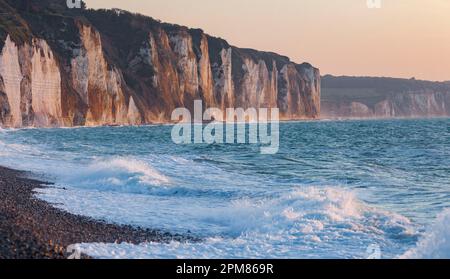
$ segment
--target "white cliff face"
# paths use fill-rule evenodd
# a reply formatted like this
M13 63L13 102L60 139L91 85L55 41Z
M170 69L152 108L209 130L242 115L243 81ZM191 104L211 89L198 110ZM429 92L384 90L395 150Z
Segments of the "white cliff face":
M53 53L48 45L44 40L36 39L32 41L32 46L25 44L18 48L8 37L0 59L0 74L4 82L4 89L7 96L11 113L9 123L3 123L7 126L20 127L24 125L31 126L45 127L52 126L59 126L62 114L61 107L61 78L58 66ZM25 120L24 116L33 120L29 122Z
M113 104L112 105L112 112L114 124L129 124L129 120L127 116L128 108L125 98L125 94L123 91L124 86L123 82L123 78L119 70L115 66L112 70L108 71L107 86L107 93L113 95L112 100Z
M385 101L380 102L375 105L375 109L374 113L376 117L386 118L393 117L395 116L395 112L392 107L389 101L385 100ZM367 115L370 116L372 115Z
M289 75L289 65L285 65L281 70L279 80L280 78L283 82L283 86L279 89L279 93L278 104L280 108L281 111L284 112L285 117L289 118L291 113L290 114L291 107L290 109L291 99L291 91L290 89L291 87Z
M244 64L241 66L245 73L244 76L244 81L242 87L242 91L241 100L242 106L249 107L253 104L259 107L259 100L260 95L264 94L262 91L264 87L259 77L259 65L255 63L250 59L244 59ZM266 78L268 78L268 73L266 73Z
M269 108L273 107L273 96L276 95L276 86L276 82L273 77L273 72L271 76L266 65L266 64L263 60L259 60L257 64L251 59L244 59L243 69L245 73L242 88L242 99L241 101L244 107Z
M320 113L321 106L320 108L321 100L321 89L320 78L320 74L318 70L312 67L310 68L305 69L306 79L307 84L308 82L308 88L310 92L310 96L312 100L313 107L315 107L318 113L319 111Z
M234 86L232 76L232 48L227 49L223 49L220 54L222 62L220 66L219 73L216 74L215 81L216 96L218 96L218 102L222 109L223 110L228 107L232 107L234 104Z
M103 56L100 35L90 27L82 25L80 32L83 47L80 52L80 57L77 61L86 61L83 63L72 63L73 66L82 65L81 69L73 68L73 72L79 73L84 71L85 75L80 81L82 83L73 87L78 88L86 89L86 92L78 92L80 96L86 99L89 107L87 115L86 124L87 126L97 125L102 122L112 122L112 116L109 110L109 104L103 104L106 103L110 103L109 98L103 96L107 86L106 82L107 74L107 66ZM100 105L106 105L105 110L94 108ZM78 80L74 79L73 80L76 84Z
M94 88L105 89L107 85L106 83L107 73L107 64L104 58L103 53L101 38L99 33L94 30L89 26L82 25L80 32L82 43L84 47L85 56L87 57L88 86Z
M198 94L199 84L198 69L196 57L194 52L192 48L193 45L191 36L188 34L183 32L183 33L175 35L170 37L170 41L172 46L172 49L176 56L177 61L178 61L177 65L180 85L180 89L182 96L182 103L186 103L184 101L186 95L190 95L189 101L193 102L192 101Z
M433 95L429 95L427 99L427 107L431 109L430 110L438 112L438 113L441 112L442 108L442 107L444 104L445 103L440 104L437 102L436 97L434 94Z
M210 59L209 54L209 47L207 37L203 33L200 46L201 56L199 63L200 83L200 87L203 93L206 105L209 107L215 107L216 103L213 90L213 76L212 72Z
M369 117L372 115L372 111L364 104L357 102L352 102L351 105L351 113L357 117L361 117L361 118L365 117Z
M160 29L156 34L150 34L150 38L149 42L152 55L152 59L151 64L154 70L153 83L159 85L155 89L160 97L163 99L164 105L170 111L179 106L182 105L182 101L184 97L184 92L181 92L180 87L180 79L176 65L174 65L172 57L176 55L171 48L169 38L167 34L164 30ZM161 111L161 108L158 108L152 112L151 121L163 121L165 111Z
M450 111L447 107L448 102L446 98L450 98L450 92L434 92L430 90L426 91L393 92L383 100L374 103L370 106L365 104L363 100L355 101L329 102L325 102L322 116L326 118L404 118L427 117L444 117L450 115Z
M277 108L278 106L277 102L278 94L278 73L277 66L275 61L273 61L271 77L271 83L270 94L268 101L269 103L264 107Z
M86 118L86 125L91 126L97 125L114 124L128 124L129 120L127 114L128 106L125 102L125 98L123 90L122 77L118 70L114 68L108 71L108 65L103 54L103 49L100 34L89 26L81 25L80 30L81 39L83 47L78 52L78 56L72 60L72 77L73 87L88 106L88 110Z
M285 64L279 73L278 82L278 86L279 90L278 95L278 106L280 110L281 119L289 120L294 119L303 119L318 118L320 111L320 96L321 92L320 83L320 74L319 70L307 65L300 65L300 66L290 62L290 63Z
M392 99L391 103L395 111L394 115L400 114L403 116L411 117L428 116L448 116L449 114L446 108L448 102L445 101L446 96L450 96L450 92L443 93L439 92L432 92L425 90L418 92L409 92L402 96L396 96ZM409 104L409 105L407 110L400 105L405 103Z
M88 91L89 79L89 62L88 58L84 49L75 49L74 52L75 58L72 59L71 66L71 72L72 84L75 90L84 102L85 104L89 105Z
M158 75L159 77L158 67L155 67L157 64L159 60L157 45L156 44L155 39L152 33L150 33L149 36L149 47L148 51L149 55L147 58L149 60L145 62L154 67L152 68L155 72L152 78L152 85L155 89L159 86Z
M32 106L34 114L34 125L47 127L50 126L58 126L62 116L61 105L61 77L59 69L53 53L47 43L43 40L33 40L33 52L31 60L32 69L31 74Z
M9 35L5 42L2 52L0 56L0 75L3 79L4 89L8 99L9 105L11 112L11 118L6 125L14 127L18 127L22 126L21 98L21 83L23 78L20 67L19 62L19 52L18 48L15 43L11 41Z

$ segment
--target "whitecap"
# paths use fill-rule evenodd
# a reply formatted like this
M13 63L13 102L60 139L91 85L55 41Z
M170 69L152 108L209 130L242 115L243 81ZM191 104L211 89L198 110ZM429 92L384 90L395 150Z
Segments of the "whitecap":
M414 229L407 218L373 208L358 199L354 192L335 187L300 187L287 194L276 197L260 199L243 199L235 200L228 204L223 203L218 206L201 204L189 198L189 202L198 205L194 207L183 204L177 204L189 211L179 216L170 216L177 225L189 220L191 232L200 234L199 227L205 235L203 241L198 243L148 243L139 245L123 244L81 244L82 251L94 257L107 258L121 257L126 258L318 258L322 257L341 258L365 257L366 250L364 244L379 243L387 255L391 255L388 250L398 244L395 238L390 239L389 235L394 231L399 234L407 234ZM162 211L171 211L163 206L152 204Z
M450 209L445 209L442 213L438 215L434 224L427 231L422 238L415 247L411 249L402 255L401 258L410 259L450 259Z
M114 157L107 159L98 159L87 165L81 165L74 169L62 169L59 173L60 178L58 184L63 185L71 185L79 188L83 188L91 190L102 190L123 192L130 193L145 193L154 186L170 185L170 179L158 171L148 162L136 158L128 157Z

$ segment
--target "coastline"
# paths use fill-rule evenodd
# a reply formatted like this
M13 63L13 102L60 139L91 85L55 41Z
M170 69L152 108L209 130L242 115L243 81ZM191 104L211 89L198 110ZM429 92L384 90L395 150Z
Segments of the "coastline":
M113 224L65 212L54 207L50 204L34 197L34 189L38 188L51 187L52 183L38 181L27 177L27 172L10 169L0 166L0 259L66 259L71 254L67 252L67 247L72 244L97 242L106 243L129 243L136 244L148 242L193 241L198 240L190 236L179 235L153 230ZM83 259L89 257L82 254Z
M407 120L424 120L428 119L432 120L437 119L450 119L450 115L444 115L440 116L426 116L404 117L334 117L303 118L293 119L280 119L278 123L297 123L301 122L305 123L324 122L336 122L359 121L374 121ZM160 123L150 123L135 125L110 125L106 124L102 125L74 126L57 126L39 127L35 126L13 127L5 127L0 124L0 130L8 131L15 130L40 129L87 129L107 127L113 128L118 127L149 127L172 126L179 124L174 122L162 122ZM259 122L231 122L234 124L253 124ZM199 123L193 122L190 124L208 124L212 122L205 122ZM228 124L230 122L216 121L220 123ZM267 123L271 123L270 119Z

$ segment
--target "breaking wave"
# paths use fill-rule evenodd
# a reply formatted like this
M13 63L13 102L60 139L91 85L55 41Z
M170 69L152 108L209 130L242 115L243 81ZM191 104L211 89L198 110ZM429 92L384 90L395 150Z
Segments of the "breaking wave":
M450 259L450 208L439 214L433 226L430 227L423 237L418 243L417 246L411 249L401 256L401 258L412 259Z
M80 187L91 189L119 191L133 193L145 193L145 187L167 185L170 183L170 179L152 167L150 163L133 158L113 158L107 159L97 160L87 165L76 170L71 170L62 177L62 183L66 183Z
M210 231L201 243L148 243L139 245L123 244L81 244L80 249L91 256L103 258L123 257L128 258L256 258L260 257L281 258L304 258L327 257L335 258L366 257L366 249L361 249L361 243L366 243L365 247L376 242L385 249L398 245L398 239L416 239L415 229L407 218L372 208L356 198L353 192L331 187L301 187L277 198L256 200L246 199L233 201L229 204L215 208L200 208L186 216L180 216L178 221L189 220L192 226L190 230L196 234L196 228L222 228L221 231Z

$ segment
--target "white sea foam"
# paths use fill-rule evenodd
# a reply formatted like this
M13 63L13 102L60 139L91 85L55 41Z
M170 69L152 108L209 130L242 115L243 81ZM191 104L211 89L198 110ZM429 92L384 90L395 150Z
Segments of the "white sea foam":
M123 244L107 244L97 243L80 245L82 251L94 257L107 258L253 258L263 257L267 258L330 257L334 258L365 257L365 249L361 249L361 243L367 242L368 245L375 242L388 247L393 245L389 238L390 230L406 235L413 230L410 223L406 218L373 209L357 199L354 193L338 188L299 187L299 188L277 198L235 200L229 203L213 203L209 200L177 199L178 204L173 200L152 200L151 208L155 208L155 212L146 211L142 219L136 214L126 214L128 223L154 227L158 222L163 223L169 222L175 227L183 226L195 234L203 234L204 240L199 243L148 243L139 245ZM70 211L82 214L96 212L95 208L82 209L92 202L84 200L81 207L73 208L73 204L63 206ZM116 210L111 209L107 218L112 221L121 221L120 217L114 215ZM131 210L139 210L139 200L135 200ZM123 207L115 202L116 207ZM64 201L58 198L57 203Z
M37 156L42 155L42 153L39 149L32 146L23 144L15 143L9 143L5 141L0 140L0 154L4 157L1 159L6 159L10 158L12 159L16 158L19 159L21 155L22 156Z
M169 178L153 167L152 163L152 159L147 160L135 157L124 157L116 156L90 159L86 156L82 162L78 162L74 159L79 155L65 152L60 152L53 150L47 150L45 145L34 145L17 143L6 140L0 140L0 154L1 158L0 163L5 166L22 169L44 175L48 176L47 178L55 181L59 186L70 187L70 186L92 190L124 192L125 193L150 193L153 191L162 191L167 190L167 194L176 189L170 188L171 182ZM180 164L181 159L176 163Z
M115 158L98 160L82 168L71 177L65 177L76 182L88 186L98 187L110 185L112 187L130 185L128 184L141 185L161 185L170 183L170 179L156 170L147 162L135 158L119 157Z
M433 226L431 226L417 245L417 246L411 249L401 256L401 258L412 259L450 259L450 209L447 209L438 216Z

